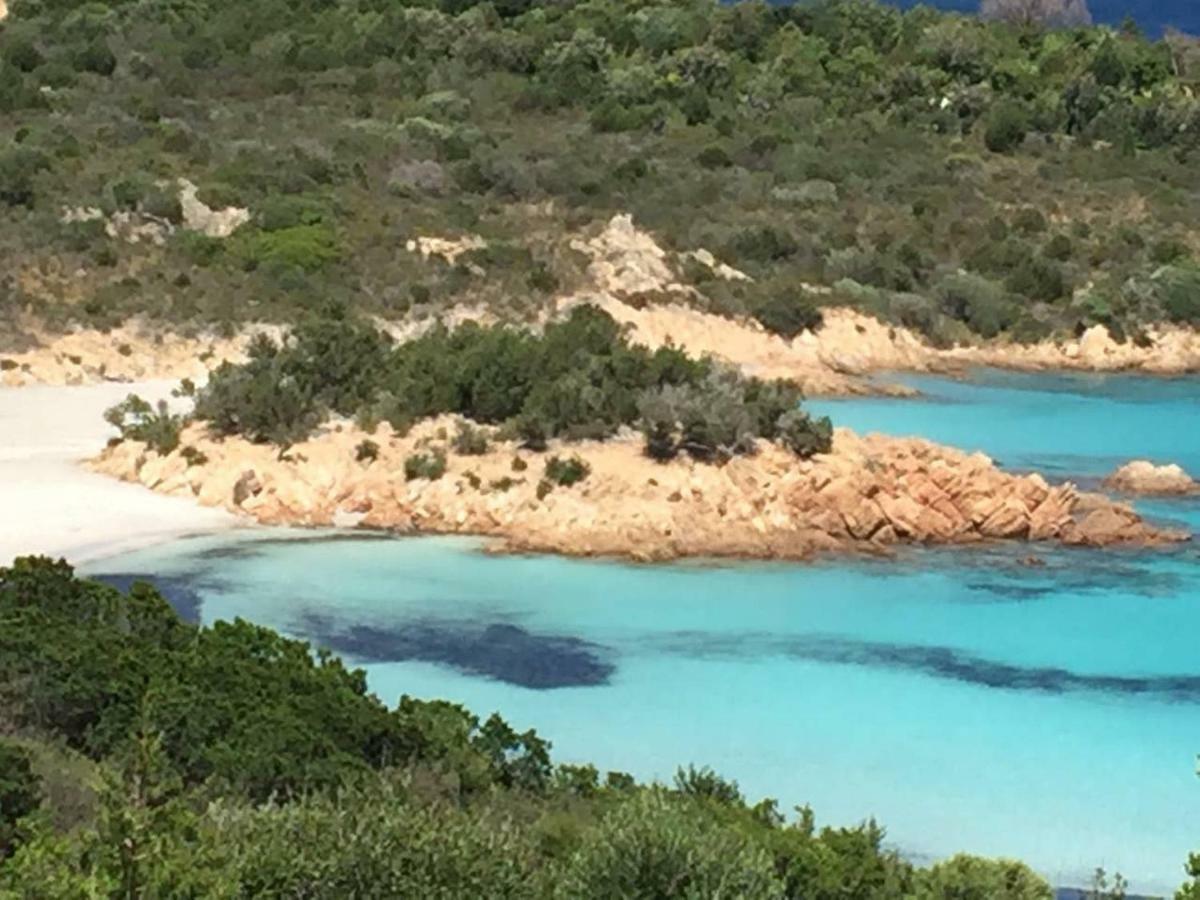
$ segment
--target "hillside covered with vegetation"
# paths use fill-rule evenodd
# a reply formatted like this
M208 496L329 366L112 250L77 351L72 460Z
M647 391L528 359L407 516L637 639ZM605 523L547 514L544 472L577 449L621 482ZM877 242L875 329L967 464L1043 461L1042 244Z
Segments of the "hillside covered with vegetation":
M0 257L0 311L9 322L26 313L53 326L78 321L105 327L138 313L181 327L284 320L331 299L388 319L471 301L522 321L581 283L583 262L564 240L624 211L677 251L704 247L755 279L725 283L700 264L681 272L713 310L754 314L786 333L812 318L802 283L833 288L820 302L851 304L945 342L1006 333L1024 341L1104 322L1120 338L1138 340L1150 324L1200 320L1195 170L1200 149L1200 50L1182 38L1153 44L1129 29L1041 30L917 8L906 12L865 0L718 4L710 0L387 0L264 0L248 4L221 0L14 0L0 35ZM178 179L188 179L208 207L248 210L250 219L225 238L184 227ZM417 235L479 235L487 242L449 264L405 249Z
M928 868L914 867L884 845L884 830L870 820L855 828L817 828L807 807L786 818L773 800L750 804L734 784L703 768L682 768L671 786L643 785L621 772L601 773L587 763L556 764L536 731L519 732L495 714L483 721L455 704L402 697L391 707L368 692L364 675L331 655L241 620L204 627L186 624L149 584L136 584L127 592L77 577L66 563L26 557L0 573L0 898L420 897L605 898L798 898L824 900L1050 900L1050 887L1022 864L961 855Z

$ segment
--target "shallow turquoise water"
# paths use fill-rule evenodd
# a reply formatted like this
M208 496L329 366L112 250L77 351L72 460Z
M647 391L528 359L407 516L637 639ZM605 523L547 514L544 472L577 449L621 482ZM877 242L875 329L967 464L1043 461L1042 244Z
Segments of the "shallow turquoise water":
M678 764L705 764L738 779L748 796L777 796L785 808L808 801L824 823L851 823L873 815L888 827L890 840L918 860L958 850L1023 857L1059 884L1082 883L1095 865L1124 872L1138 889L1168 892L1179 883L1187 852L1200 846L1200 782L1194 772L1200 745L1200 662L1193 650L1200 619L1200 559L1193 548L1166 554L1051 552L1040 569L1019 565L1021 550L909 552L898 561L777 565L644 567L540 557L489 557L459 539L268 539L252 536L193 539L92 565L94 572L162 575L175 600L206 621L240 615L331 646L366 667L372 688L389 703L404 692L459 700L482 714L494 710L551 738L558 761L585 760L647 778L669 779ZM859 428L921 434L985 450L1015 469L1053 464L1059 474L1094 478L1131 455L1180 460L1200 471L1200 382L1037 378L984 374L976 384L920 379L920 401L854 401L820 404L841 422ZM1200 507L1160 502L1153 512L1200 524Z

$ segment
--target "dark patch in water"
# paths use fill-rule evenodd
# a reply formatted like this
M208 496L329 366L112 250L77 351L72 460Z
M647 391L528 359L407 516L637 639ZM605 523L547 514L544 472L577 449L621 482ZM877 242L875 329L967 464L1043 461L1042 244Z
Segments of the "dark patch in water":
M483 625L442 621L417 621L393 626L361 625L343 627L324 616L308 614L302 617L299 629L314 642L361 663L420 661L446 665L463 672L539 690L576 686L592 686L606 684L615 669L600 646L574 637L536 634L506 622Z
M321 544L359 542L377 542L398 540L395 535L380 531L358 530L353 532L309 535L290 537L276 537L230 543L208 548L195 553L192 557L198 560L214 560L247 559L259 556L271 548L283 546L301 546L311 544Z
M726 636L686 632L677 634L667 642L667 651L702 657L758 657L771 654L815 662L906 671L991 688L1058 695L1085 692L1119 696L1149 697L1175 703L1200 703L1200 675L1095 675L1078 673L1055 667L1022 666L994 661L947 647L860 641L837 636L809 635L778 637L768 635Z
M147 573L107 573L90 577L95 580L114 587L126 593L135 582L146 582L155 587L184 621L194 624L200 624L200 614L203 604L203 599L199 592L196 580L190 576L166 576Z

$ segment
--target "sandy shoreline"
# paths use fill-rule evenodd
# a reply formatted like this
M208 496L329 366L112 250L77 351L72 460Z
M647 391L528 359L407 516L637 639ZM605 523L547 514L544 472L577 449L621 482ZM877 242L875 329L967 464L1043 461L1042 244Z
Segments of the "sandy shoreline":
M71 563L80 563L189 534L236 527L247 523L222 510L207 508L179 498L168 497L86 471L79 462L101 451L112 432L102 418L104 410L133 391L154 399L168 396L173 381L67 387L0 388L0 523L0 567L17 556L35 554L66 557Z

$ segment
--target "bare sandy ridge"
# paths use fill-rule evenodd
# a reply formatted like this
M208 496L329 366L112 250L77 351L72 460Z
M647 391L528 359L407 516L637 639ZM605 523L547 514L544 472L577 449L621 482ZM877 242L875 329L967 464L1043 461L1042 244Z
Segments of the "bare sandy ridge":
M662 560L689 556L804 559L821 552L880 552L901 544L967 544L1002 539L1092 546L1168 544L1187 537L1146 524L1132 509L1100 495L1080 493L1072 484L1052 486L1038 475L1017 476L999 470L989 458L922 441L836 431L833 452L806 461L763 441L757 454L718 466L679 460L662 465L643 456L640 435L551 447L549 453L577 454L590 465L590 476L575 486L539 490L546 456L498 443L481 456L455 456L447 446L459 423L447 417L422 423L404 437L384 425L369 435L350 423L333 424L316 437L281 452L237 438L214 440L202 425L190 426L177 451L164 457L134 441L112 446L90 463L93 470L273 525L361 525L408 533L455 533L495 537L501 549ZM405 480L404 461L411 453L447 451L447 472L438 480ZM377 446L375 460L357 460L359 446L368 438ZM192 464L198 451L207 461Z

